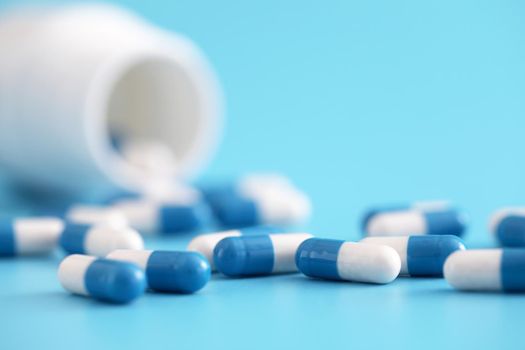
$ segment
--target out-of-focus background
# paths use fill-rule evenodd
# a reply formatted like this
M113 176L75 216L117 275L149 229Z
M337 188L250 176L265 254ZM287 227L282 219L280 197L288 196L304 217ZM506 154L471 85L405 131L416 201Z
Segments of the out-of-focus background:
M379 1L365 2L343 1L219 1L113 1L137 12L158 25L189 36L204 50L218 74L226 95L226 123L223 142L205 176L228 175L258 170L275 170L289 175L312 196L315 210L310 229L320 232L353 238L357 237L357 220L361 209L369 204L424 199L450 199L468 211L472 219L468 239L486 242L486 219L492 210L503 205L523 203L525 188L521 186L525 175L525 166L520 157L524 149L525 107L525 25L522 21L524 6L520 1L428 1ZM0 4L7 6L21 2L1 0Z
M470 248L493 244L486 226L489 214L500 206L525 204L525 134L525 4L520 1L231 1L217 1L114 1L135 11L161 26L187 35L203 49L216 70L226 95L226 120L224 138L215 158L202 176L206 179L260 170L284 172L310 195L315 209L307 230L323 236L353 239L360 238L358 219L365 207L377 203L447 198L468 212L471 224L465 238ZM292 280L256 279L249 283L217 281L218 286L198 301L182 296L193 308L180 304L167 315L162 313L167 296L157 296L156 307L142 309L135 316L123 308L108 309L98 305L80 306L69 300L71 309L61 310L74 316L75 336L90 346L151 345L158 326L160 342L173 348L215 346L238 348L331 346L337 343L364 349L368 345L436 348L455 345L500 346L507 348L518 345L510 338L523 310L523 301L516 297L452 294L442 282L436 295L430 281L416 281L414 288L406 280L380 290L361 285L349 298L366 298L354 305L346 299L348 291L341 283L307 283L295 276ZM118 341L98 323L100 316L122 323ZM42 306L22 297L8 296L3 302L25 304L23 318L31 318L31 308ZM251 306L234 303L256 293L265 283L268 290ZM42 339L38 324L24 330L23 337ZM124 329L128 327L152 333L140 341ZM69 334L68 324L61 323L46 330ZM42 322L53 321L53 307L37 317ZM0 1L2 7L20 3L13 1ZM172 334L163 328L173 321ZM212 294L220 289L228 298ZM11 334L11 347L17 344ZM157 316L162 325L154 324Z
M311 224L313 230L351 238L357 235L357 219L362 207L372 203L424 199L450 199L469 211L472 223L468 235L477 241L486 241L486 218L492 210L503 205L521 203L525 193L521 185L525 170L521 157L525 144L523 133L525 126L525 58L523 4L519 1L431 1L369 2L335 1L318 2L302 1L172 1L113 1L139 13L160 26L185 34L201 46L217 71L226 95L226 128L221 146L205 176L226 175L256 170L279 170L289 175L312 196L316 211ZM21 3L3 0L2 7Z

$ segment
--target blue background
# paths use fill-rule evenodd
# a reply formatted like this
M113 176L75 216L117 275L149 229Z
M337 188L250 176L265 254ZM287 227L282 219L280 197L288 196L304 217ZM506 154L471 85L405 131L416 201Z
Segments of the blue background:
M274 170L287 174L311 196L316 211L305 229L319 236L359 239L358 219L364 208L375 203L448 198L469 212L472 223L465 239L469 248L494 245L485 227L490 213L498 207L525 203L525 136L525 4L520 1L230 1L216 1L120 1L157 24L187 34L204 49L217 71L227 96L227 119L224 142L204 178L262 170ZM60 256L50 259L0 260L0 348L67 348L86 349L109 348L223 348L238 349L281 348L376 348L380 346L405 349L482 348L523 348L522 333L525 310L523 295L456 293L442 280L401 278L387 286L311 281L299 275L233 280L217 277L201 292L192 296L149 294L131 306L115 307L68 295L60 287L55 276ZM149 240L149 247L183 248L190 237ZM18 202L4 195L4 209L15 208Z

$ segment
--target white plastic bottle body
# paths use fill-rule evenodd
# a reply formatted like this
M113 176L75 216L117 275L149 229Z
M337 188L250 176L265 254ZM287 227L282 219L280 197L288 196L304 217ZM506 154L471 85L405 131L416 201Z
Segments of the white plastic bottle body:
M12 9L0 15L0 128L0 160L5 170L21 181L75 192L90 186L116 186L134 190L143 187L149 175L123 158L111 143L114 135L162 142L169 146L177 158L177 178L190 175L198 170L215 149L220 129L222 95L214 74L200 50L190 41L182 36L159 29L116 7L100 4L85 4L60 7Z

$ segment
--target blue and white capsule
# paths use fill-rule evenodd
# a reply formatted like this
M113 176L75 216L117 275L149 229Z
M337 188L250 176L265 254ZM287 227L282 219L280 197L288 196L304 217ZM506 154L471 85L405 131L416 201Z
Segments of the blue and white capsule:
M297 249L302 242L312 237L312 234L300 233L293 234L277 234L231 237L225 238L218 243L214 250L214 263L218 271L225 275L234 277L264 275L296 272L295 256Z
M473 291L525 292L525 249L515 248L508 248L504 249L496 249L474 250L457 251L449 256L445 263L444 270L444 277L451 286L458 290Z
M85 225L68 223L66 226L60 238L60 245L67 254L83 254L102 257L117 249L129 249L140 250L144 248L144 242L140 234L134 229L127 227L115 227L104 225Z
M253 176L242 179L238 184L229 184L212 188L203 189L203 193L211 207L218 221L225 227L244 227L258 225L288 225L300 223L306 221L310 215L311 207L309 198L302 192L293 186L284 178L277 176Z
M367 236L395 236L428 235L452 235L461 236L464 232L466 228L466 216L458 210L448 206L443 202L424 202L409 206L402 205L370 209L364 216L362 225L363 229Z
M401 259L401 269L400 274L404 275L422 277L439 277L443 276L443 266L448 256L454 252L460 250L465 250L465 246L462 240L456 236L450 235L427 235L423 236L409 236L387 237L369 237L360 241L363 243L385 245L395 249Z
M311 238L305 241L299 246L296 256L296 264L300 272L310 277L315 278L334 280L340 280L369 283L382 284L386 284L391 282L396 279L400 272L401 268L401 261L397 252L392 248L387 246L363 243L347 242L339 240Z
M510 207L501 209L495 212L491 217L489 225L490 230L495 236L495 237L500 244L505 247L525 247L525 208L519 207Z
M215 184L211 186L203 186L201 189L202 194L206 200L212 203L212 205L216 202L221 200L225 197L229 197L233 195L243 195L249 197L254 197L262 195L268 191L273 191L293 189L294 186L287 177L277 174L254 173L243 176L239 179L237 181Z
M67 256L61 263L58 272L58 278L64 289L74 294L86 296L105 301L122 304L131 302L143 294L146 288L146 279L143 271L136 264L106 259L100 259L90 256L76 254Z
M106 258L134 263L140 267L145 273L147 278L147 282L150 289L156 291L178 293L193 293L203 288L209 282L211 275L211 270L208 261L200 254L195 252L173 251L131 250L117 250L110 253Z
M132 199L120 201L113 206L125 214L130 226L138 230L143 233L174 233L191 231L199 228L208 220L208 212L201 202L192 202L186 203L180 202L163 202L147 199L139 199L137 200Z
M244 235L262 235L282 232L282 230L269 226L257 226L238 230L231 230L218 232L199 235L192 239L188 245L186 250L191 251L198 252L204 256L209 261L212 271L215 271L215 266L213 262L213 252L217 244L223 239L229 237L238 237Z
M45 217L36 218L8 218L0 219L0 257L27 255L47 254L56 248L60 234L63 230L64 225L63 221L57 218Z

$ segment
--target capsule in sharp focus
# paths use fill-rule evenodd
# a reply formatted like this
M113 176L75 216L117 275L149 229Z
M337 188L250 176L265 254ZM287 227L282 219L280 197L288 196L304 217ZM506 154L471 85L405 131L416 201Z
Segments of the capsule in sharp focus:
M275 227L267 226L257 226L238 230L231 230L212 233L204 234L197 236L191 240L187 247L187 250L198 252L205 256L209 261L212 271L216 270L213 261L213 252L217 244L223 239L229 237L237 237L243 235L266 235L272 233L283 232Z
M445 263L444 270L444 276L448 283L453 287L460 290L473 291L492 291L515 292L525 292L525 249L515 248L507 248L505 249L496 249L474 250L457 251L449 256Z
M58 277L63 288L74 294L89 296L101 300L116 303L128 303L140 296L144 293L146 286L146 279L143 271L136 264L106 259L100 259L90 256L75 254L67 256L61 263L58 272Z
M60 234L64 226L63 221L57 218L45 217L36 218L6 218L0 220L0 257L23 255L30 255L50 253L57 245Z
M298 246L305 240L313 236L305 233L297 233L295 234L277 234L233 237L229 237L222 240L215 246L213 257L215 265L218 271L228 276L244 276L265 275L277 273L288 273L297 271L297 267L295 263L295 256Z
M193 293L204 287L210 279L211 275L211 271L209 263L200 253L192 252L168 251L134 250L116 250L109 254L107 258L135 263L145 271L149 288L156 291L182 293Z
M495 237L502 246L507 247L525 247L525 208L516 207L514 208L504 208L499 210L492 215L489 225L491 232L494 232Z
M364 232L368 236L388 236L431 235L452 235L461 236L464 232L466 228L466 216L457 209L447 206L442 202L425 202L412 205L405 205L393 206L382 208L374 208L368 211L364 216L362 224Z
M396 250L401 259L401 270L400 274L412 276L443 276L443 266L448 256L454 252L460 250L465 250L465 246L461 239L456 236L450 235L426 235L424 236L409 236L387 237L369 237L360 241L364 243L384 245L391 247Z
M68 223L65 228L60 238L60 245L67 254L84 254L102 257L117 249L131 249L140 250L144 248L144 243L142 238L138 232L128 227L114 227L103 225L97 225L93 226L87 225L74 224Z
M361 243L347 242L338 240L313 238L305 241L299 246L296 256L296 263L299 271L309 277L336 280L343 280L359 282L383 284L390 283L399 275L401 267L401 261L397 252L391 247L380 245Z

